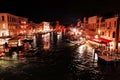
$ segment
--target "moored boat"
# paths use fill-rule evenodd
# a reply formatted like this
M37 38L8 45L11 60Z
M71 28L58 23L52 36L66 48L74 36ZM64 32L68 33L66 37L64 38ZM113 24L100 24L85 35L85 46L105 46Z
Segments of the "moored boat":
M114 56L101 55L101 57L99 54L98 59L99 64L100 63L111 64L112 64L116 62L120 61L120 59L118 57Z

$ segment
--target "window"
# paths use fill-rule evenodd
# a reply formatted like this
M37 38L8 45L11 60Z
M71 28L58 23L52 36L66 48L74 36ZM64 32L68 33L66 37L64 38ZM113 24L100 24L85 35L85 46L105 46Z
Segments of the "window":
M4 16L2 16L2 21L4 21Z
M114 22L114 27L116 27L117 26L117 22L115 20Z
M115 38L115 32L113 32L113 36L111 37Z
M110 32L109 30L109 35L108 35L110 38Z
M7 16L7 20L9 23L9 16Z
M102 32L101 35L104 35L104 32Z
M109 26L111 29L111 22L109 22Z
M21 21L21 24L26 24L26 21Z
M3 25L3 29L7 28L6 27L4 23Z
M107 23L105 23L106 28L107 27Z
M102 27L105 27L105 23L102 23Z

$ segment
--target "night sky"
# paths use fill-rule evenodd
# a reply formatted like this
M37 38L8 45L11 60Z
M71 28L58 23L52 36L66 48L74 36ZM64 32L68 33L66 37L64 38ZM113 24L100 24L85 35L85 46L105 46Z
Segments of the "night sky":
M61 22L62 23L70 24L76 22L80 17L80 19L84 17L85 16L89 16L98 15L107 14L107 15L114 12L115 13L119 13L120 11L120 0L82 0L84 1L80 0L42 0L44 1L40 0L1 0L0 3L0 11L1 13L4 12L10 13L19 16L26 17L35 22L38 23L42 21L48 21L53 22L57 20Z

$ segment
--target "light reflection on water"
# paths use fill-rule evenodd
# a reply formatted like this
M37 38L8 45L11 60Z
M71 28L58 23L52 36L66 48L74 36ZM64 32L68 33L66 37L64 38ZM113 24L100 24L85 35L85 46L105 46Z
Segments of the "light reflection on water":
M0 67L3 69L9 67L15 67L17 65L15 64L19 62L15 61L12 61L0 60Z
M26 61L26 59L22 57L21 58L15 57L17 58L13 57L15 58L9 57L0 57L0 69L4 69L10 67L16 67L17 65L21 63L25 63Z
M98 68L98 63L97 62L93 62L93 49L88 47L88 45L86 48L86 45L81 45L83 46L79 46L73 54L75 55L73 55L74 59L73 57L73 61L72 65L73 63L72 67L73 66L77 69L75 73L76 74L78 75L85 74L89 76L90 75L86 74L86 71L92 74L93 74L95 75L90 78L95 78L93 80L97 79L96 78L95 76L97 76L101 73L100 72L97 68ZM85 79L84 77L83 79Z
M51 53L53 55L45 58L45 59L36 60L35 58L24 58L24 57L18 57L17 56L15 57L15 55L13 57L5 57L5 58L3 58L2 60L0 60L0 69L2 69L5 70L6 68L10 67L10 69L12 69L13 70L14 69L14 67L17 67L19 64L21 64L21 63L25 63L25 65L22 65L22 67L20 66L20 70L18 71L18 68L16 68L14 71L17 71L14 73L23 74L23 72L28 75L27 76L28 76L29 72L30 72L30 77L34 71L34 74L36 74L35 76L36 77L37 74L36 74L37 71L39 71L39 73L45 76L45 78L46 78L46 76L48 76L51 75L51 72L53 75L51 76L56 77L54 76L56 74L56 71L59 71L58 69L61 69L60 71L64 70L61 67L59 67L60 64L60 66L63 65L64 66L64 64L63 63L68 60L66 60L67 56L70 56L70 55L65 55L65 56L63 54L66 54L66 52L62 52L62 51L66 51L66 50L64 50L65 48L64 47L65 47L65 45L62 46L62 45L60 46L59 47L55 44L56 46L54 47L55 50L52 51L56 51L54 53ZM72 66L74 66L77 69L72 72L72 73L75 73L75 75L79 78L79 77L83 77L81 75L84 75L85 77L86 73L89 71L90 73L93 73L95 76L93 76L94 77L97 76L96 73L99 73L99 71L94 68L98 67L98 64L97 63L94 63L92 62L93 59L92 59L92 56L91 55L93 54L90 52L89 51L86 52L86 46L84 45L77 48L76 51L74 53L72 53L73 55L72 57L74 57L72 62ZM43 39L43 47L41 48L48 49L51 48L51 44L50 45L46 45L47 42L50 43L50 41L51 40L49 36L51 35L47 34L47 36L45 36L42 38ZM60 37L61 37L60 34L59 35L57 35L58 37L57 38L58 39L57 42L62 42L60 40L62 40ZM61 55L59 60L59 58L56 58L57 55ZM70 47L73 47L74 45L73 44L69 44ZM85 80L85 79L73 79L73 80ZM63 56L66 58L64 60L62 59L63 58ZM58 67L56 71L54 71L56 69L56 67ZM58 78L61 78L61 76L59 76ZM48 74L49 71L52 71ZM48 46L48 47L46 47L44 45ZM38 76L38 78L42 76ZM54 78L50 80L54 80ZM68 79L68 80L72 80L72 79ZM59 49L56 49L56 48L59 48ZM29 63L29 62L32 62L32 63ZM58 74L61 74L58 72ZM16 74L13 74L13 75L16 75ZM89 76L90 74L87 74ZM46 79L46 80L49 80L49 79ZM13 71L10 72L12 73ZM24 70L26 70L25 72ZM22 78L21 80L23 80ZM58 79L58 80L60 80L60 79ZM62 78L61 80L63 80ZM70 51L70 50L67 50ZM95 80L95 79L92 79ZM87 49L89 49L87 48ZM62 53L64 53L62 54ZM26 65L26 64L28 64ZM35 65L33 66L33 65ZM29 68L31 68L29 69ZM32 70L33 69L33 71ZM43 72L42 71L43 70ZM55 72L55 74L54 73ZM43 73L45 73L43 74ZM75 77L73 76L73 77ZM88 80L86 79L86 80ZM92 80L90 79L90 80ZM44 53L44 52L43 52ZM49 59L49 60L48 60ZM63 60L63 61L62 61ZM49 65L48 65L49 64ZM58 65L58 66L57 66ZM11 67L12 67L12 68ZM37 69L37 70L36 70ZM22 71L23 70L23 71ZM27 71L28 70L28 71ZM21 72L20 72L21 71ZM31 72L30 71L31 71ZM35 71L36 71L36 72ZM26 72L26 73L25 73ZM53 73L52 73L53 72ZM25 76L26 77L26 76ZM70 77L70 76L69 76ZM45 80L45 79L44 80ZM57 79L56 80L57 80Z
M49 33L42 35L43 43L43 48L44 50L48 50L50 47L50 33Z
M34 61L37 59L31 58L27 58L20 56L18 57L17 53L15 52L13 52L12 57L0 57L0 69L4 69L10 67L17 67L17 65L23 63L27 63L29 61L34 60ZM42 41L43 45L42 43L43 47L44 50L49 50L51 47L51 43L55 41L53 41L54 36L53 38L53 32L52 35L49 33L45 33L47 34L43 34L42 37ZM59 43L62 39L62 34L56 35L57 37L57 43ZM33 41L33 48L37 47L35 46L39 44L36 44L36 38L34 35L33 38L34 36Z
M84 60L82 62L86 61L87 62L91 63L93 65L97 66L97 61L96 63L94 59L97 57L94 57L94 48L91 47L85 44L80 46L79 46L76 51L78 53L74 56L78 56L79 58L78 59Z

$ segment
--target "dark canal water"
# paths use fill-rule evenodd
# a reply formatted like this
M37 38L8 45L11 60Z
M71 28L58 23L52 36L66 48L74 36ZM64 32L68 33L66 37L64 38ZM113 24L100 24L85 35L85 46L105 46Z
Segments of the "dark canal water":
M1 58L0 63L0 80L120 80L120 65L119 63L115 63L111 65L104 64L100 64L95 62L93 62L92 55L92 53L81 53L80 49L80 46L76 46L70 43L64 42L63 37L59 32L59 35L58 35L51 33L52 34L38 35L36 36L34 41L32 47L38 47L38 51L35 57L13 57L11 58L7 57L4 59L5 58Z

